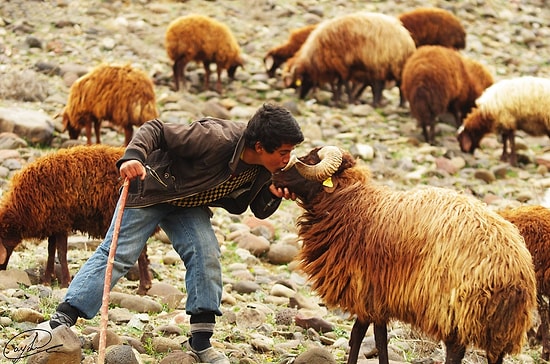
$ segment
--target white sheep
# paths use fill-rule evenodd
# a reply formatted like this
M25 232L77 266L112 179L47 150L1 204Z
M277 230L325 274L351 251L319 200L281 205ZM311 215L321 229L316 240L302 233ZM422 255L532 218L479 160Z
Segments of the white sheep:
M458 139L462 152L473 153L479 147L481 139L488 133L498 133L502 136L503 144L501 160L507 161L512 165L517 165L517 158L515 146L515 130L521 130L533 136L550 135L550 110L547 105L550 98L550 79L530 76L525 76L501 80L486 89L476 101L476 106L464 120L463 125L458 134ZM510 143L510 153L506 146Z
M309 154L289 163L282 171L274 174L273 181L277 187L286 187L298 196L297 202L305 210L298 220L299 232L303 244L299 257L301 269L309 276L313 288L329 307L337 307L355 316L360 326L367 327L372 322L378 329L393 319L402 321L445 343L447 351L446 363L460 363L469 344L485 350L489 364L501 363L506 353L520 353L536 307L536 285L532 258L517 228L473 197L447 189L432 187L420 187L406 191L398 191L372 183L368 169L357 166L352 156L336 147L314 148ZM350 363L356 358L359 331L352 331ZM382 346L387 346L386 336L380 338Z

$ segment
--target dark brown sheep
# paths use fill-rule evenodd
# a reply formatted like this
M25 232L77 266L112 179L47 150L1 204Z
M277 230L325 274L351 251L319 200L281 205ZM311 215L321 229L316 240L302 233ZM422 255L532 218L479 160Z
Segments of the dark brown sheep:
M79 231L95 238L102 238L108 230L118 198L121 184L115 162L122 156L125 148L100 145L91 146L77 146L57 151L38 158L21 169L10 181L9 188L3 196L0 205L0 270L5 270L13 250L24 239L48 240L48 257L44 280L47 284L54 276L55 250L61 266L60 286L67 287L70 280L70 274L67 261L67 240L69 233ZM139 260L140 278L139 294L144 294L151 287L151 278L149 274L147 257L144 250Z
M284 44L274 47L269 50L264 58L264 65L266 66L268 77L274 77L277 69L290 58L294 56L306 40L311 32L316 28L317 24L308 25L292 30L287 40Z
M466 33L464 28L459 19L450 12L440 8L420 7L403 13L398 16L404 27L408 29L415 42L417 48L426 45L439 45L456 49L464 49L466 44Z
M82 128L86 128L87 143L91 145L91 129L93 123L97 144L101 143L100 138L100 129L102 121L109 121L114 125L123 129L125 136L125 146L129 143L133 135L133 127L141 125L147 121L158 117L154 87L152 80L146 73L129 65L119 66L106 64L102 64L77 80L71 87L67 104L62 114L64 128L67 130L71 139L77 139L80 135Z
M406 99L409 103L411 113L421 128L425 141L433 144L435 140L435 128L437 117L448 111L454 116L457 129L461 125L464 117L475 105L476 98L480 96L483 90L492 84L493 78L487 69L478 62L464 57L456 50L441 46L424 46L417 49L406 62L403 71L401 88Z
M475 198L452 190L427 186L404 191L396 191L372 181L368 169L357 165L353 157L337 147L314 148L309 154L292 161L281 171L273 175L273 183L278 187L286 187L297 195L297 202L304 211L298 220L299 234L303 244L299 256L300 267L308 276L314 289L328 307L337 308L356 316L358 324L354 329L374 323L376 328L382 328L391 320L398 320L409 324L446 345L446 363L459 364L470 344L484 350L489 364L502 363L505 354L520 352L536 306L536 282L532 258L517 228ZM364 331L352 331L353 338L348 363L355 363L361 340L356 337ZM381 347L387 347L386 335L378 335Z
M509 221L516 225L524 239L527 246L532 255L533 259L537 285L537 295L538 311L540 316L541 322L539 330L541 336L542 348L542 353L541 357L547 362L550 358L550 308L548 300L550 297L550 210L542 206L522 206L517 208L505 209L497 212Z
M190 14L176 19L170 23L165 35L165 48L169 57L173 62L173 74L176 92L179 88L180 80L185 85L185 67L190 61L201 62L205 70L205 90L209 89L210 67L211 62L216 64L217 78L216 89L218 93L222 94L221 72L227 69L228 77L233 80L237 67L244 65L239 46L232 32L225 24L206 16L194 14Z

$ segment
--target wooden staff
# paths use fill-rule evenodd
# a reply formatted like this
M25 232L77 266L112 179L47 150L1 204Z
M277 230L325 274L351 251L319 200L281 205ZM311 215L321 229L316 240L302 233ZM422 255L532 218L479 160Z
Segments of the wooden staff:
M107 332L109 300L110 300L110 289L112 276L112 272L121 222L128 193L129 179L125 178L122 188L118 211L116 218L106 269L102 301L100 326L99 351L98 363L103 364L105 359L106 338Z

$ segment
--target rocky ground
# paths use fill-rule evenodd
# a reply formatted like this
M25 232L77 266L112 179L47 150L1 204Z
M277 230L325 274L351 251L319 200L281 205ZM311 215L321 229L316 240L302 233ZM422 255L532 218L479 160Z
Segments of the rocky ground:
M550 76L550 4L545 0L485 1L317 1L309 0L151 1L63 0L41 1L6 0L0 3L0 108L17 107L46 113L57 128L50 146L24 143L16 149L0 151L4 187L17 170L39 155L67 144L68 135L60 132L59 119L54 116L64 108L70 86L79 75L101 62L130 63L145 70L155 79L158 105L163 121L184 122L208 115L246 121L263 102L278 102L290 108L302 126L306 140L298 149L298 155L317 145L334 144L350 150L371 169L375 180L400 190L420 184L440 186L472 193L494 209L522 204L548 204L547 189L550 184L550 140L546 137L533 137L520 133L516 142L521 148L521 164L516 168L500 162L501 143L496 136L488 136L473 156L461 153L455 138L456 128L440 122L436 146L426 145L407 108L399 108L396 88L385 90L386 105L375 110L369 105L371 94L365 92L362 104L336 107L330 103L330 94L320 91L313 98L299 100L293 90L284 89L280 79L267 78L262 59L269 48L285 41L291 29L332 16L366 9L395 15L420 5L438 6L454 12L463 22L468 34L465 54L485 64L497 80L523 75ZM294 222L300 211L292 201L285 201L279 212L261 224L246 214L237 217L215 210L214 222L222 243L225 287L223 313L215 335L216 345L230 356L232 363L319 363L344 362L352 321L343 313L326 309L305 280L289 261L299 247ZM149 253L155 275L155 289L145 298L135 296L136 281L123 278L114 291L109 326L119 340L131 343L139 352L143 363L194 362L191 358L172 359L171 354L187 336L188 318L184 315L185 293L183 280L184 268L169 245L159 235L149 242ZM188 65L188 90L176 92L171 89L171 64L163 48L164 31L173 18L193 12L208 15L226 23L233 30L246 60L245 68L237 70L236 81L225 85L223 95L202 88L204 70L195 64ZM47 244L27 242L12 257L7 275L0 276L1 345L6 347L10 338L51 314L65 291L55 285L48 287L37 284L33 272L45 262ZM441 362L444 358L444 347L398 321L391 325L391 360L402 362ZM97 243L75 234L69 254L71 271L75 273ZM95 361L92 339L100 317L79 322L75 329L86 344L83 353L87 364ZM505 363L539 363L540 346L533 342L519 355L505 358ZM123 135L115 130L104 128L104 143L122 145ZM483 353L472 349L467 352L466 363L484 363ZM372 334L362 347L362 353L372 352ZM312 352L312 348L322 348L326 356ZM317 359L297 357L304 352ZM362 355L360 362L370 362ZM11 359L3 355L0 362Z

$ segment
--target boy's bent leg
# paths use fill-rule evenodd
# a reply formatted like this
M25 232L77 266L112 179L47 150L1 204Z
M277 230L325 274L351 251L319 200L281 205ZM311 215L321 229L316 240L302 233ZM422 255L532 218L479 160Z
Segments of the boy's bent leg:
M71 282L64 300L68 304L79 312L79 316L89 319L95 316L101 307L104 287L105 273L114 230L114 222L118 213L118 205L114 213L111 225L102 243L80 269ZM135 264L148 239L155 229L163 213L159 205L140 209L126 208L122 218L112 273L111 289L115 284Z

